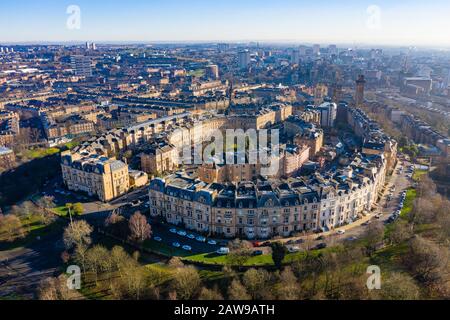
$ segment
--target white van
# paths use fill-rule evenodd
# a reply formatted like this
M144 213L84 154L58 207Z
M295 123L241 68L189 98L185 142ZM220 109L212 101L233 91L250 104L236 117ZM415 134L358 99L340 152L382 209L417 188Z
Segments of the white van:
M225 255L229 254L230 251L229 248L225 247L221 247L216 253L220 255Z

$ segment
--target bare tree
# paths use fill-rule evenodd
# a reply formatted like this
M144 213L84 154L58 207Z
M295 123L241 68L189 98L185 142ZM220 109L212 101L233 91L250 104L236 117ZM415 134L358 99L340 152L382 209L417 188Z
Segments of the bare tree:
M241 283L238 279L234 279L229 287L228 292L228 299L231 300L251 300L251 296L248 294L246 289Z
M177 269L173 277L172 286L173 290L177 293L177 298L182 300L186 300L193 299L198 290L201 283L199 274L195 268L191 266L185 267Z
M213 288L214 289L209 289L205 287L203 287L200 292L199 296L199 300L224 300L223 296L222 295L219 291L217 287Z
M382 244L384 236L384 227L382 222L381 221L377 221L372 223L368 226L364 236L367 242L366 247L367 253L370 257L379 245Z
M86 253L86 261L87 269L93 273L95 277L96 284L98 284L98 277L99 273L109 272L112 268L112 260L109 252L104 246L97 245L90 249Z
M131 231L130 239L139 243L143 243L143 242L151 237L151 227L146 218L146 217L139 212L136 212L130 219L129 223L130 233Z
M39 286L38 291L38 298L41 300L76 300L81 298L80 294L76 290L72 290L68 288L67 283L68 278L63 274L56 278L48 278L42 281Z
M66 249L71 249L75 247L85 246L89 246L92 240L90 236L93 231L92 227L84 220L79 220L81 221L76 221L72 223L67 227L65 229L63 238Z
M420 291L419 287L416 283L412 277L407 274L394 272L389 274L387 278L383 280L383 283L381 289L378 293L379 297L384 300L414 300L419 299L420 295Z
M248 292L253 299L261 299L266 294L265 290L267 290L267 285L270 278L269 274L266 270L260 269L250 269L244 273L242 281Z
M427 285L433 285L443 280L448 273L446 270L448 266L448 248L442 248L438 245L430 240L425 239L419 236L415 236L410 242L407 254L403 258L403 262L407 268L411 271L416 279Z
M411 230L410 225L405 221L399 221L394 224L394 225L392 230L389 235L389 240L390 240L392 244L399 244L411 238L413 234Z
M17 239L22 238L25 236L25 232L23 228L22 223L18 217L10 214L11 215L0 215L0 236L4 237L6 241L11 242L15 241Z
M287 267L281 272L279 281L277 285L277 297L282 300L297 300L299 296L298 293L298 281L295 275L292 271L290 267Z

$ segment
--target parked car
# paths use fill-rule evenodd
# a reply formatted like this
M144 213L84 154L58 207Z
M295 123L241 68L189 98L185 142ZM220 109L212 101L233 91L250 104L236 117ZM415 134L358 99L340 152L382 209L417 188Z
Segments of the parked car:
M255 241L253 242L252 243L253 247L255 247L256 248L261 246L261 242Z
M356 241L358 238L356 236L353 236L346 238L345 241Z
M176 242L172 243L172 246L176 248L178 248L182 245L179 244L181 243Z
M258 256L263 255L263 251L261 250L256 250L252 252L252 256Z
M158 242L161 242L162 240L162 238L158 236L157 236L153 238L155 239L154 240Z
M342 235L346 233L346 231L341 229L342 230L338 230L337 233L337 234Z
M217 245L217 242L214 240L208 240L208 244L211 245Z
M196 239L196 241L201 242L206 242L206 238L202 236L198 236L194 239Z
M195 235L191 234L189 234L188 233L187 238L191 239L195 239Z
M325 243L321 243L319 244L314 248L318 250L320 249L323 249L327 247L327 244Z
M299 239L295 241L295 244L301 244L305 242L305 240L303 239Z
M318 237L317 236L316 241L320 241L325 239L325 238L323 235Z
M175 234L177 233L177 230L174 228L173 228L168 231Z
M186 236L187 234L185 231L181 230L176 233L181 236Z
M225 255L229 254L230 250L228 249L230 248L222 247L215 252L220 255Z
M192 251L192 250L191 246L187 245L185 245L181 248L184 250L188 251Z
M297 246L292 246L288 247L288 252L293 253L299 252L300 250L301 249Z

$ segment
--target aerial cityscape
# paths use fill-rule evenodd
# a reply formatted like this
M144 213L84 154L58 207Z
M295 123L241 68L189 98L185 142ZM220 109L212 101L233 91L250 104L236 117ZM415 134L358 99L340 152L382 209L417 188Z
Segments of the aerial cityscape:
M108 6L86 2L53 4L49 1L0 4L0 82L0 300L444 300L450 299L450 62L449 21L442 14L450 5L439 1L427 7L413 0L408 8L351 1L330 1L329 6L295 1L253 1L240 5L235 0L227 2L187 1L109 2ZM36 11L35 18L21 10L28 5ZM177 314L195 314L196 309L187 309ZM412 23L402 13L419 19ZM249 314L265 315L262 308Z

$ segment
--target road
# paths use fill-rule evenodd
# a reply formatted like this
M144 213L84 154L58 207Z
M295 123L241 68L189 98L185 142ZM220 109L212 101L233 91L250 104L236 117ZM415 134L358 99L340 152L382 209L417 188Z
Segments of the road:
M35 298L34 294L40 282L46 278L57 275L59 273L61 265L61 254L64 250L62 239L63 228L59 229L26 246L0 252L0 297L17 296L22 298L31 299Z

